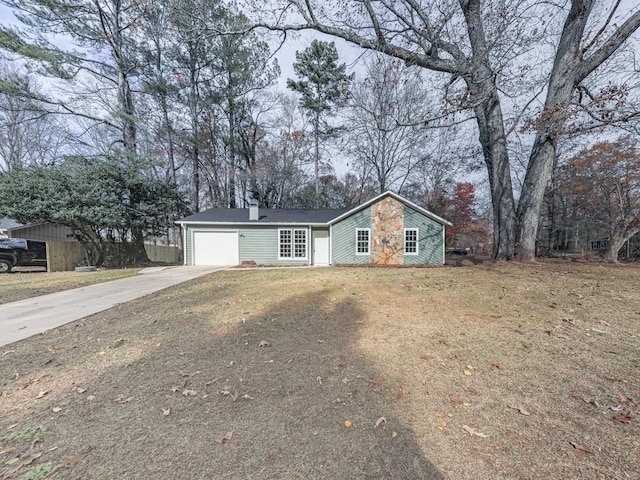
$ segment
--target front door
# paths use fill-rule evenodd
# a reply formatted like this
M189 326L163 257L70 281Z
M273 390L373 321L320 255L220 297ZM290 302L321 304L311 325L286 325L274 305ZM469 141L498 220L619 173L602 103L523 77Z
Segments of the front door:
M313 265L317 265L324 266L329 265L329 230L313 230L312 234L313 248Z

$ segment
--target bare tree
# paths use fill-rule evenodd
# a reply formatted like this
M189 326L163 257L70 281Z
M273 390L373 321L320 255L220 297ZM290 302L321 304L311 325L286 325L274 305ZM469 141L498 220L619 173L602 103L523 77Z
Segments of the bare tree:
M430 149L426 126L422 120L429 109L429 96L419 69L408 67L400 60L378 55L369 60L365 66L364 78L359 79L353 87L350 107L346 115L348 130L345 140L346 151L351 155L357 168L370 174L375 180L379 194L391 188L400 191L426 151Z
M68 140L63 126L47 115L42 106L37 101L26 98L21 95L15 96L10 93L15 89L28 92L40 89L34 80L29 76L10 69L2 64L0 70L0 80L4 87L0 95L0 172L24 167L28 165L41 165L50 164L54 162Z
M349 1L331 5L319 0L288 0L283 3L276 21L267 27L278 30L294 30L311 29L341 38L363 48L378 51L431 71L448 75L449 98L456 107L469 109L475 118L490 186L494 221L494 259L519 257L524 260L533 259L543 195L548 181L559 137L576 102L576 95L584 81L621 49L640 26L640 8L636 7L622 11L621 0L606 3L595 0L573 0L559 4L530 0L507 0L488 2L477 0L377 0ZM533 140L518 203L514 196L509 159L508 135L518 125L518 115L506 116L503 106L516 103L524 110L539 101L543 106L535 124ZM526 100L524 96L527 90L534 92Z

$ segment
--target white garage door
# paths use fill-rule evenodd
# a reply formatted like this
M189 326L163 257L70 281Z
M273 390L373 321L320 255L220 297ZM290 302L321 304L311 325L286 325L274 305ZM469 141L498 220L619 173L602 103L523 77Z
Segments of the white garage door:
M194 243L193 247L194 255L194 265L237 265L239 260L238 233L233 230L228 232L194 232Z

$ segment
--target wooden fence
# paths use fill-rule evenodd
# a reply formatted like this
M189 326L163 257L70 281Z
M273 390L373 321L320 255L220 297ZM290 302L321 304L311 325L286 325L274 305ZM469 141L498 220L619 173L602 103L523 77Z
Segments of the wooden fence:
M78 242L54 241L46 241L47 267L47 272L73 271L75 267L81 264L85 261L85 250Z
M85 263L85 252L81 245L76 242L54 241L48 241L46 245L48 272L69 271L73 271L75 267ZM182 253L181 249L177 247L153 245L145 245L145 249L150 261L172 264L180 264L182 260Z
M171 246L149 245L145 244L145 249L150 261L155 262L162 262L172 264L180 264L182 261L182 252L180 248Z

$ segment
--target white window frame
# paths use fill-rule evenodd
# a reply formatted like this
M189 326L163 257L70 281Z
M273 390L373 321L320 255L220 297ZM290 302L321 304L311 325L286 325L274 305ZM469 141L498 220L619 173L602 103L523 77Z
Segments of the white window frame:
M309 247L308 244L308 229L304 228L278 228L278 260L307 260ZM281 233L285 231L289 233L290 242L285 243L289 246L290 252L290 256L282 256L282 246L283 246ZM304 256L296 255L296 246L304 246ZM304 238L304 242L296 242L296 234L300 234L301 231Z
M355 231L355 254L358 256L369 256L371 253L371 228L357 228ZM359 240L359 232L367 232L367 252L359 252L360 241Z
M405 228L404 231L404 255L415 256L419 255L419 229L417 228ZM407 232L411 232L415 232L415 252L409 252L407 249Z

